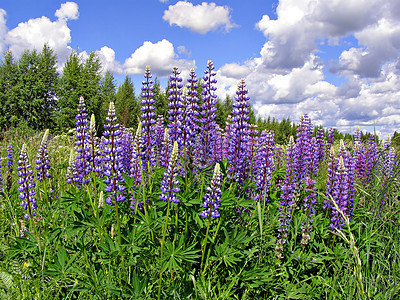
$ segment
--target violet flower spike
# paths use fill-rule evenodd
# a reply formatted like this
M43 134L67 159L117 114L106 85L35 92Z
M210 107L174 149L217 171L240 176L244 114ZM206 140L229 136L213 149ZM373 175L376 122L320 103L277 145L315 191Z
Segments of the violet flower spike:
M153 90L154 89L151 71L149 66L146 66L144 78L146 79L142 83L141 105L142 131L143 143L142 160L145 173L147 174L148 163L153 167L155 158L154 157L155 151L153 151L155 140L154 138L155 134L155 122L156 124L154 109L155 111L154 103L155 103Z
M200 213L200 217L207 218L210 216L213 218L217 218L221 216L218 210L221 204L221 177L220 166L217 162L214 169L213 177L211 181L210 186L207 187L206 192L203 198L205 200L202 206L206 209Z
M80 96L79 100L77 112L75 126L76 124L76 132L77 132L75 137L77 141L75 142L76 146L76 151L79 153L76 157L76 167L79 174L81 178L81 184L89 183L92 179L88 177L92 170L92 166L90 162L92 158L91 155L91 149L89 131L89 124L88 115L86 112L86 108L84 98Z
M176 194L180 192L179 182L176 178L178 174L179 170L178 159L178 144L175 140L174 144L169 163L167 171L163 175L163 179L161 183L161 194L159 197L160 200L172 202L179 203L179 199L178 199Z
M305 182L305 188L306 196L304 199L303 209L305 213L305 219L301 226L302 236L301 244L304 246L308 243L310 239L311 227L315 213L316 199L316 194L317 188L315 187L316 181L311 179L310 177L306 177Z
M228 170L230 178L241 183L246 179L247 172L245 163L248 156L247 149L248 151L247 144L249 140L249 126L248 122L249 118L248 114L249 112L249 98L247 95L248 92L243 78L238 85L235 99L236 101L233 105L233 109L231 113L232 130L228 155L227 157L229 165Z
M110 195L106 199L106 203L110 205L117 205L118 202L124 201L126 197L124 192L125 188L123 185L124 179L122 175L123 169L122 155L123 147L122 149L121 131L115 115L115 110L114 103L110 102L108 113L106 120L107 123L104 125L105 131L102 133L105 138L105 144L108 146L104 149L105 157L104 156L105 163L104 167L105 169L104 174L106 177L105 182L107 185L104 191Z
M36 176L37 180L41 182L42 181L44 177L51 178L51 174L49 172L50 167L50 162L48 153L47 146L49 135L49 130L48 128L45 132L40 145L39 148L36 161L36 165L35 167L38 171L37 175Z
M17 171L19 188L18 189L19 193L18 197L22 200L19 205L29 212L24 215L25 219L29 218L33 218L36 214L35 209L37 208L36 199L35 195L36 195L33 171L29 162L26 150L26 144L23 144L19 158L18 163Z
M217 96L215 92L217 88L214 86L217 82L215 78L216 74L213 70L215 69L213 63L210 59L207 63L207 67L204 72L205 74L203 78L202 104L201 107L199 129L200 140L198 145L197 156L196 160L198 161L200 170L208 164L213 161L213 157L212 152L214 140L214 135L216 124L216 110Z

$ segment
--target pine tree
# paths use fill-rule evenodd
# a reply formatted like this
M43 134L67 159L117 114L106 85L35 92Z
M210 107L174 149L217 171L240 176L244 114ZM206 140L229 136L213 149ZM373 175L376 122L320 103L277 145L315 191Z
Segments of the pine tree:
M66 130L74 127L74 119L78 103L78 99L82 96L85 100L87 110L89 115L94 114L97 121L98 120L102 120L102 104L103 99L100 94L101 88L100 84L101 80L101 64L99 59L95 53L91 52L86 60L78 56L77 52L72 52L64 66L63 71L63 76L60 78L57 96L59 100L59 110L56 116L57 125L59 130Z
M119 86L115 98L116 98L115 103L116 113L120 124L124 124L125 127L130 128L136 128L138 124L138 117L140 117L140 109L135 96L134 86L130 77L126 76L123 84Z

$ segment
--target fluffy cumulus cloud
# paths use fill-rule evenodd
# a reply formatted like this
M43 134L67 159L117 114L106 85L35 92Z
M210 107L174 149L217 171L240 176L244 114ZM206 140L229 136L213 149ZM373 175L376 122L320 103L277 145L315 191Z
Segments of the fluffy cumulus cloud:
M174 66L175 66L182 70L189 70L196 65L194 61L182 59L178 58L173 45L170 41L164 39L155 43L148 41L144 42L142 46L135 50L135 52L124 62L123 67L128 74L143 74L146 66L150 65L152 72L158 76L167 76L171 71Z
M67 24L67 20L73 20L78 18L78 4L71 2L66 2L54 13L58 20L52 21L48 18L44 16L26 21L18 24L18 26L6 32L4 39L4 43L9 46L14 55L19 56L27 49L34 49L41 50L44 44L46 43L54 50L58 57L59 62L63 64L72 49L68 45L71 41L70 29ZM0 32L2 26L0 20Z
M202 34L219 29L223 29L227 32L237 25L231 22L230 9L226 6L218 6L212 2L210 3L204 2L198 5L193 5L192 3L184 1L180 1L175 4L169 6L168 10L164 11L163 19L169 23L170 26L175 25L187 28L194 32Z
M95 51L100 60L102 65L103 71L109 71L113 73L121 74L123 73L123 69L121 65L115 58L115 52L112 48L105 46L103 46L100 50L96 51Z
M75 2L67 2L62 4L61 5L60 9L57 9L55 13L55 15L58 19L65 20L69 20L67 19L74 20L78 19L79 15L78 6Z
M57 19L53 22L46 16L29 20L18 24L18 26L8 31L6 25L6 11L0 8L0 50L4 50L7 45L17 58L27 49L36 49L40 51L46 42L57 54L60 72L72 49L69 45L71 42L71 31L68 25L68 21L79 19L79 12L78 5L74 2L66 2L61 5L54 14ZM135 50L131 56L122 65L116 58L116 53L111 47L105 46L95 51L99 58L102 64L103 72L109 71L114 73L121 74L125 73L132 74L143 74L146 65L151 65L153 73L161 77L169 75L174 65L183 70L189 70L196 65L193 60L180 59L178 54L190 56L191 52L183 45L179 46L176 54L173 44L164 38L163 40L156 43L144 42L142 46ZM79 53L84 60L88 55L85 50Z
M260 55L241 64L227 63L218 70L220 91L234 93L234 83L240 76L245 78L254 107L259 116L266 117L270 115L280 119L288 117L297 122L301 114L308 113L315 123L344 130L349 130L357 125L370 129L375 125L382 134L393 132L400 124L400 49L400 9L396 0L386 1L384 6L380 0L347 0L325 1L301 0L280 0L274 18L265 14L256 24L256 28L264 34L266 41L260 51ZM332 48L341 46L342 52L332 61L324 61L321 57L321 44ZM326 75L329 70L332 74L330 78L338 76L343 83L328 82ZM352 43L347 46L347 38L352 38Z
M0 51L3 51L4 45L4 41L5 35L7 31L6 20L6 16L7 14L5 10L4 9L0 9Z

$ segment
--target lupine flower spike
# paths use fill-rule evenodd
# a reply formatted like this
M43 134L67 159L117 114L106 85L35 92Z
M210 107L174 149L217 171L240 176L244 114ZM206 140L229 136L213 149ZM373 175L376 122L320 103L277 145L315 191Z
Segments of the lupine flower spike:
M214 169L213 177L211 183L209 187L207 187L207 191L203 198L205 201L202 206L206 209L199 214L204 218L208 218L210 216L213 218L217 218L221 216L218 210L221 204L221 177L220 166L217 162Z
M41 182L42 181L44 177L51 178L51 174L49 173L50 165L49 154L48 156L47 146L49 135L49 130L48 128L45 132L40 145L37 156L35 169L36 168L38 170L37 177L36 175L37 180Z
M122 158L121 134L115 113L114 103L110 102L108 114L106 118L106 123L104 126L105 130L103 134L105 138L105 144L108 146L104 149L105 157L105 170L104 174L106 177L105 182L107 185L105 192L110 194L106 199L107 204L112 205L116 205L117 203L125 200L125 194L124 192L125 188L122 184L124 183L124 179L122 176L122 171L123 167Z
M174 144L169 163L167 171L163 175L164 178L161 184L161 188L162 194L159 196L160 200L177 203L179 203L179 200L176 195L181 190L178 186L179 183L176 177L178 174L179 169L178 160L178 144L175 140Z
M26 144L23 144L19 158L18 163L17 171L19 188L18 189L19 193L19 197L22 201L19 203L24 209L28 211L24 216L25 219L29 218L33 218L36 214L34 210L37 208L36 199L35 195L36 195L33 171L29 162L26 149Z

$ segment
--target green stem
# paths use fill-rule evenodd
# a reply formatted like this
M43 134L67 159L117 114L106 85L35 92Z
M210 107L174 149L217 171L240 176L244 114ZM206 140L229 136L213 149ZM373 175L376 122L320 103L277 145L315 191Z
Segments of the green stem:
M214 245L215 241L216 238L222 223L222 217L220 217L219 220L216 231L213 237L212 241L212 245ZM210 255L211 253L211 245L208 250L206 261L206 264L203 271L203 275L204 275L206 271L209 264L208 265Z
M91 205L93 212L94 216L96 216L96 209L93 202L89 188L89 185L87 185L87 194L88 194Z
M203 244L202 256L201 261L201 265L200 270L204 269L203 268L204 262L204 257L206 249L208 236L211 220L211 215L209 215L208 218L208 223L206 233ZM205 268L202 273L204 274L205 270Z
M165 242L166 233L168 224L168 221L170 209L170 202L168 201L167 211L166 216L166 218L163 230L163 235L161 243L160 258L160 262L161 262L160 266L159 283L158 295L158 299L160 299L161 293L161 282L162 278L163 260L163 253Z

